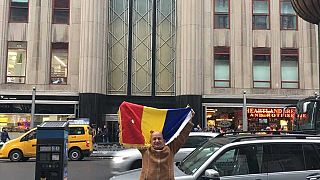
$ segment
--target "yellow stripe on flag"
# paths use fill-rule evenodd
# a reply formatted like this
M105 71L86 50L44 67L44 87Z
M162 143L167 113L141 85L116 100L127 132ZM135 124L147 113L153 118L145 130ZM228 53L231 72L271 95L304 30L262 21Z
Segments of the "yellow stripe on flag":
M145 144L150 145L150 140L151 136L150 131L155 131L162 132L163 127L165 122L167 111L166 109L158 109L144 106L141 123L141 129L145 140Z

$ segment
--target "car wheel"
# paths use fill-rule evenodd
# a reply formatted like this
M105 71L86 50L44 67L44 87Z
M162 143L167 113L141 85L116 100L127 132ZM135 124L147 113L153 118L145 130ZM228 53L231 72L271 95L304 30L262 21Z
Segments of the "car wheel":
M69 159L73 161L78 161L82 159L82 155L80 150L78 149L71 149L69 152Z
M131 166L130 170L137 169L142 167L142 160L137 160L134 162L133 163Z
M23 155L21 151L19 150L15 150L11 151L9 155L9 159L13 162L17 162L22 160L21 159L23 158Z

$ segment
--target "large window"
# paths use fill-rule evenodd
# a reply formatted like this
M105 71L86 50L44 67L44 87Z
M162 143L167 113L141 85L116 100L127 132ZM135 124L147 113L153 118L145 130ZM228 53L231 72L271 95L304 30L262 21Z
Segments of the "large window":
M176 0L169 1L167 0L108 0L109 4L109 17L108 25L109 29L108 40L108 72L107 93L119 95L158 96L175 96L175 72L176 38L175 34L176 30L176 14L175 10L176 4Z
M214 27L218 29L226 29L230 27L229 24L229 0L214 0L215 4L214 8L215 12L214 17L215 15L214 23Z
M270 70L270 48L253 48L253 87L256 88L270 88L271 86Z
M253 0L253 16L252 25L253 29L270 29L269 23L270 25L269 14L269 0Z
M229 48L227 47L215 47L214 50L214 87L230 87L230 55Z
M291 0L281 0L280 2L281 12L280 21L281 25L281 29L284 30L296 30L297 28L297 17L295 12L290 1Z
M298 53L298 49L281 49L281 87L284 88L299 88L299 80L298 75L299 77L298 62L299 57Z
M52 46L51 68L51 74L50 83L53 84L61 85L63 84L67 84L68 64L68 44L66 43L53 43Z
M53 23L58 24L68 24L69 22L69 7L70 3L69 0L54 0L53 3Z
M18 23L24 23L28 22L28 0L11 0L10 3L10 15L9 22Z
M8 42L7 64L7 77L6 82L9 83L25 83L26 69L27 46L27 42Z

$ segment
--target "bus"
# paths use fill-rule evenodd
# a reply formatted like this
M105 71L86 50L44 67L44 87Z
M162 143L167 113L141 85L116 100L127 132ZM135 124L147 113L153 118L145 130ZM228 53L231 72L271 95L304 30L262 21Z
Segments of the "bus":
M296 131L302 131L307 133L316 134L320 134L320 96L318 95L314 95L316 96L311 96L307 98L299 100L295 106L296 106L296 113L293 125L293 130Z

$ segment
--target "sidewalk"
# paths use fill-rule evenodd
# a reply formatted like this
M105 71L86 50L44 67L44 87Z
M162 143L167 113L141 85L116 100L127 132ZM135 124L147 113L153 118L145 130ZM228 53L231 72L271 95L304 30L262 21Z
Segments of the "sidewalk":
M94 150L92 154L89 156L94 157L105 157L107 158L113 156L113 154L117 151L121 151L119 150L125 149L123 147L118 144L120 143L99 143L94 145Z

